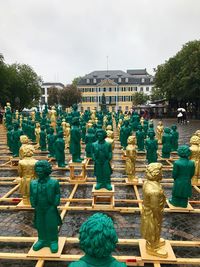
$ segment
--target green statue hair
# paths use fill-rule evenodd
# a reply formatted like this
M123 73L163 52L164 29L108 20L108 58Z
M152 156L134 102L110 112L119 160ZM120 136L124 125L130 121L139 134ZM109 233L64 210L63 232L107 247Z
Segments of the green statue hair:
M109 256L115 249L116 245L118 241L118 238L111 218L104 214L100 213L96 213L83 223L81 227L79 232L80 236L79 235L81 249L87 254L93 257L100 258Z
M190 146L184 145L181 146L180 145L177 151L179 156L184 158L188 158L191 154L191 151L189 147Z
M52 171L52 167L50 163L48 161L44 160L40 160L36 162L35 167L35 171L37 167L43 167L44 170L46 175L50 175Z

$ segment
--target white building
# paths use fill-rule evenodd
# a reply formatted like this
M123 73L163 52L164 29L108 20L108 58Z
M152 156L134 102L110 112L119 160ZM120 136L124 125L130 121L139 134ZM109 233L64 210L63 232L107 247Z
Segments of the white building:
M43 83L41 87L41 92L42 94L40 100L40 105L45 105L43 104L48 103L48 90L53 87L55 88L62 89L64 88L64 85L61 83L52 83L48 82L50 83L46 82L48 83Z

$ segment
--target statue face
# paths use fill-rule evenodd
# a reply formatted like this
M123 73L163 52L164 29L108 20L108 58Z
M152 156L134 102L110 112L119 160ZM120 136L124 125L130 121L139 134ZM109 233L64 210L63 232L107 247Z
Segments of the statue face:
M104 133L100 131L100 132L97 133L97 138L99 141L103 141L105 138Z
M35 171L39 179L44 179L46 175L45 176L45 171L43 166L36 166Z

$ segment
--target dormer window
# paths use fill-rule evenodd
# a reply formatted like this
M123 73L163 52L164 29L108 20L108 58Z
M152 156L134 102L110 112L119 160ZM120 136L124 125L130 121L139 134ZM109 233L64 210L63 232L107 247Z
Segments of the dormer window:
M121 81L121 77L118 77L118 83L121 83L122 79Z
M87 78L86 83L89 84L90 83L90 79Z
M143 79L142 77L141 82L144 83L145 81L144 77Z
M153 82L153 78L150 78L150 82Z
M96 82L97 82L95 77L93 80L94 85Z
M128 83L128 77L126 77L125 80L126 83Z

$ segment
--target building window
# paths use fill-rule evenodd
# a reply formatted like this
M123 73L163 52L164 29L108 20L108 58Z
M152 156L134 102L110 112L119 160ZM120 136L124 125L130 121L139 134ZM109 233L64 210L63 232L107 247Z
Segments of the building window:
M109 92L112 92L112 88L109 88Z
M119 77L118 80L119 83L121 83L121 77Z
M136 86L135 88L134 86L134 91L137 92L138 91Z
M125 110L128 111L128 106L127 107L126 105Z
M153 78L151 76L150 81L151 82L153 82Z
M90 107L87 107L87 110L90 111Z
M45 88L41 88L41 94L44 95L45 93Z
M128 77L126 77L125 80L126 83L128 83Z
M119 96L118 99L118 101L122 102L122 96Z
M140 92L143 92L143 87L140 87Z
M87 78L86 81L87 85L88 84L90 83L90 79Z
M45 97L42 96L41 99L41 104L44 105L45 103Z
M93 82L94 83L96 83L96 79L94 77Z
M142 77L141 82L144 83L145 81L144 77L143 79Z
M149 87L146 87L146 91L149 91Z
M125 102L128 101L129 101L129 96L125 96Z

